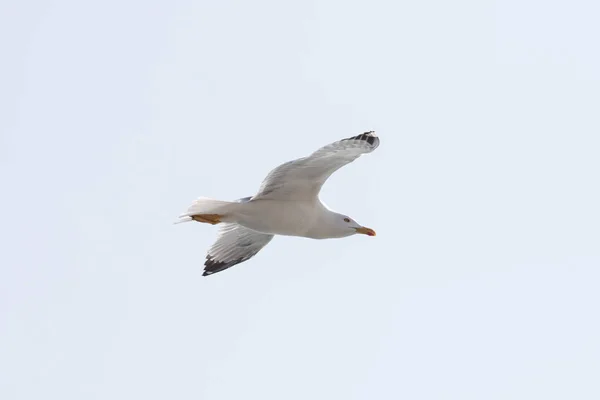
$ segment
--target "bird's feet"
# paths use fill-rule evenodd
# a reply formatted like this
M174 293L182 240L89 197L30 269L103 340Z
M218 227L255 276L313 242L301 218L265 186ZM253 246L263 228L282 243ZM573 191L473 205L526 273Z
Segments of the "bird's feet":
M189 217L198 222L204 223L208 223L214 225L222 222L221 220L222 216L218 214L201 214L197 215L193 215Z

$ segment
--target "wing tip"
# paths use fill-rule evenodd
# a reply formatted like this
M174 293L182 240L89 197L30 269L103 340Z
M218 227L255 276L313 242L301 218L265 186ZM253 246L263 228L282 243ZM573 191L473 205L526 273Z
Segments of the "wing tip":
M205 268L202 276L208 276L219 272L224 270L228 268L227 263L218 261L216 261L210 255L206 255L206 260L204 264Z
M206 260L204 264L205 268L202 276L209 276L225 270L241 262L245 261L243 258L230 261L216 261L211 255L207 255Z
M378 147L380 140L378 136L376 135L375 131L367 131L363 133L343 140L352 140L365 141L374 148Z

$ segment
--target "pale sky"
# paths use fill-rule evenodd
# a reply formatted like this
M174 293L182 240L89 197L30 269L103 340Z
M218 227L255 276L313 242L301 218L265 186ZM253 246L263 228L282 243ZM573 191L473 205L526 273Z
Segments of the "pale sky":
M595 1L297 1L24 1L3 2L0 8L0 177L2 184L0 238L0 399L148 399L395 399L600 399L600 292L600 98L599 3ZM254 194L266 174L282 162L306 155L327 143L374 129L382 140L379 149L335 173L320 193L325 204L376 230L378 235L321 241L278 236L253 259L214 276L202 277L205 252L215 239L216 227L200 224L172 224L198 195L230 200Z

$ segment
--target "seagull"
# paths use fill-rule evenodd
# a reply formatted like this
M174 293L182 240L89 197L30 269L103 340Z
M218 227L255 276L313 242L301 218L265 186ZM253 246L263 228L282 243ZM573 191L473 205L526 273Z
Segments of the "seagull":
M362 155L374 151L381 142L373 130L362 134L337 141L319 149L308 156L287 162L272 170L263 181L256 195L239 199L232 202L203 197L196 199L176 223L195 221L219 226L217 239L207 252L203 276L211 275L248 260L254 256L273 239L274 235L296 236L317 239L342 238L357 234L376 236L375 231L359 224L349 216L332 211L319 200L319 193L326 180L337 170L355 160Z

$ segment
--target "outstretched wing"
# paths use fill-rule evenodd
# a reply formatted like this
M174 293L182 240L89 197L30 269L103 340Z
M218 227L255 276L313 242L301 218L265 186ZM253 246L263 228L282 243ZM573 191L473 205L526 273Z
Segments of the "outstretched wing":
M249 259L256 255L258 252L272 240L273 235L260 233L249 229L235 223L221 223L216 242L212 245L207 254L203 276L210 275L224 270Z
M257 194L253 199L302 200L309 200L316 197L325 181L338 169L360 157L360 155L371 152L379 146L379 139L372 130L363 134L338 141L323 147L306 157L284 163L270 172L263 182Z

